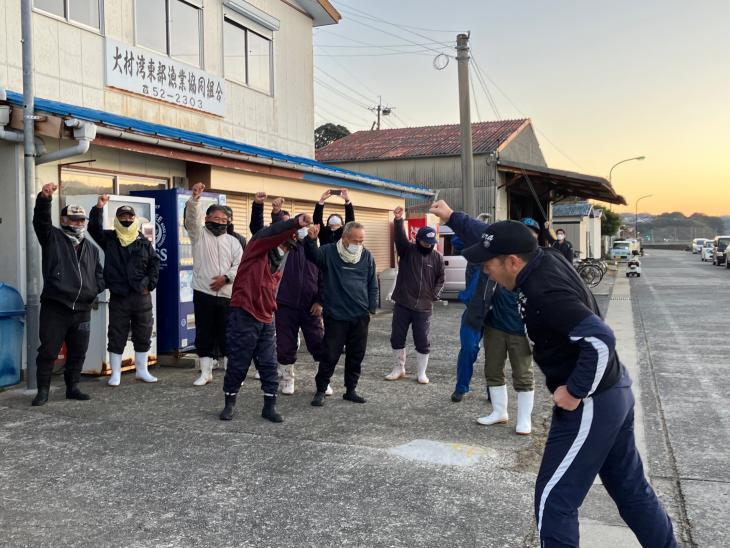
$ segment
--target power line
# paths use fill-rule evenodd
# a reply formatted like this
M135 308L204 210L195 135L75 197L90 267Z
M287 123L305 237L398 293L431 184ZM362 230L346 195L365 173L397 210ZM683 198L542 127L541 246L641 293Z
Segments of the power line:
M475 58L472 53L471 65L474 69L475 75L487 99L494 114L499 121L502 117L497 107L496 102L493 97L487 85L483 75L480 67L477 62Z
M373 90L366 85L362 78L362 75L358 76L353 73L342 63L336 59L332 57L332 62L338 66L346 73L356 81L358 81L361 86L367 91L372 94L373 97L379 95Z
M419 30L427 32L453 33L457 33L464 32L464 30L456 30L434 29L425 28L402 24L400 26L406 28ZM356 11L360 11L362 13L366 13L360 10L337 0L337 4L346 8ZM372 18L378 19L374 16L368 15Z
M315 47L328 48L348 48L361 49L370 48L387 49L394 48L417 47L421 47L433 45L439 45L450 46L451 42L429 42L409 44L408 43L394 44L377 44L362 42L362 45L324 44L316 44Z
M315 69L319 71L326 76L332 80L360 97L366 101L373 102L371 98L366 96L360 92L353 88L349 86L343 82L322 69L321 67L315 65Z
M363 103L359 100L354 98L343 92L338 89L331 87L330 85L315 77L314 80L316 84L318 84L331 92L336 94L347 100L352 103L361 108L367 109L371 108L368 105Z
M477 115L477 119L479 122L483 121L483 120L480 113L479 108L478 100L474 84L474 79L470 77L470 83L471 91L473 96L473 100Z
M314 56L319 57L323 56L330 57L354 58L361 57L381 57L386 56L409 55L415 55L431 57L434 55L431 53L427 52L427 50L423 50L421 51L407 51L383 53L359 54L329 54L315 53Z

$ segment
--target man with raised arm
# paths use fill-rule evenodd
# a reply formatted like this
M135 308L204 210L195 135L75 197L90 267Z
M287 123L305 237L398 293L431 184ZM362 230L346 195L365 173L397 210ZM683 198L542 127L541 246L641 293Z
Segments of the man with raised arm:
M47 403L50 389L52 368L65 341L67 349L64 377L66 388L66 399L85 401L91 399L78 386L89 343L91 307L98 294L104 290L103 272L97 248L85 238L87 219L85 210L80 206L68 204L60 212L60 229L52 225L51 210L53 194L57 189L56 183L45 184L36 199L33 220L33 227L42 249L42 265L43 287L39 323L40 344L36 362L36 376L38 392L32 402L32 406L41 406Z
M315 207L313 218L313 223L320 226L319 234L318 238L321 246L339 241L343 234L343 228L345 224L355 221L354 208L350 200L347 188L338 190L328 190L324 192ZM345 206L345 215L344 224L341 215L334 213L329 216L326 223L323 223L324 204L327 199L336 195L343 199Z
M409 242L404 229L405 216L403 208L399 206L394 209L394 240L399 259L397 278L392 298L395 302L390 340L394 357L394 366L391 372L385 376L385 380L394 381L406 376L406 353L405 344L409 327L411 327L416 351L417 381L422 384L428 384L429 380L426 374L430 349L430 324L434 301L439 300L444 281L444 258L435 248L437 241L435 230L427 225L418 230L415 243Z

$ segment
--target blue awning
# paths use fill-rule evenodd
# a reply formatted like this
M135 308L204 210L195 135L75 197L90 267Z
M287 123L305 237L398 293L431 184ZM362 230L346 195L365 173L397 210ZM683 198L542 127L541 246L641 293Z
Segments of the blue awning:
M102 111L36 97L34 110L60 116L69 116L113 128L166 139L257 157L281 161L292 165L292 169L296 169L296 165L313 167L330 172L331 176L317 175L305 172L303 179L318 182L335 183L346 187L379 192L385 194L397 195L407 198L424 199L424 191L433 195L433 191L427 188L373 176L318 162L309 158L287 154L230 140L135 119ZM396 189L381 188L375 184L371 187L365 183L342 179L342 175L357 176L400 187ZM22 94L7 90L7 101L13 105L23 106Z

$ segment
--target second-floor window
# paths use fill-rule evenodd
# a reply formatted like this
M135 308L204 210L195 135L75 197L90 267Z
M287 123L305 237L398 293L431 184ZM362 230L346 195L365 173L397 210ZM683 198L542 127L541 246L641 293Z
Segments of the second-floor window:
M202 66L201 13L200 2L194 0L190 2L182 0L136 0L135 7L136 31L136 40L137 44L162 53L188 64L195 66Z
M37 9L73 22L78 23L99 30L101 29L101 0L33 0L33 6Z
M272 94L272 62L271 55L272 41L226 18L224 24L224 68L226 78L232 80L268 94Z

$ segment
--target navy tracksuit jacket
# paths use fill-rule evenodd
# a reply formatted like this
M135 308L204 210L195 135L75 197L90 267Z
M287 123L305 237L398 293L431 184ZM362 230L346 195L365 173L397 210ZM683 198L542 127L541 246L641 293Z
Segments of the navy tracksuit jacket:
M579 543L578 511L597 474L616 504L620 514L644 547L660 548L676 546L671 522L646 479L634 437L634 400L629 376L616 354L614 333L602 320L595 300L570 263L555 248L540 249L518 276L519 305L533 348L535 360L545 375L551 393L564 384L571 395L583 400L573 412L554 407L550 430L536 484L535 511L542 547L577 547Z

